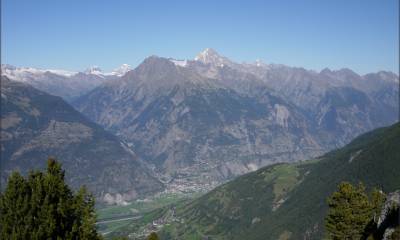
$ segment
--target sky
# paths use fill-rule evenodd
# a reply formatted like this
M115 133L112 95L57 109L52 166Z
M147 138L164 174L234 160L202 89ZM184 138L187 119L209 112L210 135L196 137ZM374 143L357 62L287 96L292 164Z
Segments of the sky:
M1 33L1 62L18 66L73 70L82 70L95 65L106 71L113 69L124 63L136 66L150 55L180 59L193 59L197 53L206 48L212 48L221 54L237 62L252 62L259 59L267 63L274 63L311 69L318 71L326 67L332 69L349 68L361 74L383 70L399 73L399 0L245 0L205 0L199 1L179 0L160 1L106 0L2 0Z

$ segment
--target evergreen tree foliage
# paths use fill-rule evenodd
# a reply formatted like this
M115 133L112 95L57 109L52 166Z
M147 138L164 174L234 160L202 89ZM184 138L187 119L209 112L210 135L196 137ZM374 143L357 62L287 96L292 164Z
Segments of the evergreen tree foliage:
M338 191L334 192L328 200L329 210L326 219L326 228L329 238L335 240L350 240L361 239L365 234L365 230L373 217L374 207L372 203L369 200L368 196L365 192L365 187L361 184L354 186L346 182L344 182L338 185Z
M373 210L374 218L374 222L377 222L382 208L384 204L386 199L386 195L381 191L375 188L372 190L371 197L371 202Z
M382 239L382 234L383 234L379 228L378 230L378 222L381 212L381 211L386 199L386 195L381 191L375 188L372 190L371 197L372 217L370 220L369 224L365 227L363 240L364 239L371 240Z
M17 172L12 173L8 181L5 191L0 197L0 239L101 239L95 228L96 218L94 208L94 199L83 186L75 195L64 181L64 172L58 162L53 159L48 159L47 172L31 171L26 179Z
M384 219L378 226L378 222L383 208L386 201L386 194L376 188L372 190L369 198L365 191L365 187L361 184L354 186L346 182L344 182L338 185L338 190L332 194L328 201L329 209L328 214L325 219L326 224L325 225L329 239L346 239L377 240L383 239L386 231L391 228L398 228L400 219L399 218L400 215L398 207L394 205L390 211L386 214ZM400 239L400 229L397 229L393 234L394 239ZM389 235L388 239L392 239Z
M154 232L153 232L148 236L147 240L159 240L159 239L158 235Z

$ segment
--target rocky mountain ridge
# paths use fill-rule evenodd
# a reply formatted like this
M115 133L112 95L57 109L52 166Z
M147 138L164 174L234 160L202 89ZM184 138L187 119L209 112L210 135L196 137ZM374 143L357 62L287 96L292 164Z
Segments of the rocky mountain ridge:
M336 71L324 70L319 73L299 68L258 62L251 64L239 64L217 54L215 50L207 49L192 60L178 60L153 56L145 59L142 64L119 79L103 84L73 102L74 106L85 115L120 137L166 181L183 180L202 185L215 182L219 183L236 176L275 162L288 162L317 156L327 151L344 145L356 136L369 130L396 122L398 115L398 76L385 72L360 76L348 69Z

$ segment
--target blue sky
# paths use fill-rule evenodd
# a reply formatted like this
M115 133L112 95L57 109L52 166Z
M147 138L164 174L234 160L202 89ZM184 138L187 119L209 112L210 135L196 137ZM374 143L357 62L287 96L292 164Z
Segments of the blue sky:
M136 66L147 56L155 55L180 59L191 59L202 49L209 47L238 62L260 59L268 63L277 63L317 70L327 67L334 69L348 67L361 74L382 70L388 70L398 73L399 57L399 0L282 0L270 1L266 0L220 1L212 0L192 1L186 0L176 1L68 0L2 0L1 58L2 62L20 66L29 66L43 68L57 68L71 70L82 70L92 65L97 65L107 71L125 63Z

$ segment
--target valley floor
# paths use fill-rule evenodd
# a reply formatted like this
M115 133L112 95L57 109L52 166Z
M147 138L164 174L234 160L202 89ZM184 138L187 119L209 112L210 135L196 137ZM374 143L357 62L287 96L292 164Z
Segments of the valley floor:
M101 205L97 206L97 218L98 220L96 224L101 234L106 237L125 226L127 226L140 219L140 221L145 221L146 216L153 211L176 203L193 199L203 194L205 192L176 193L166 192L156 195L152 197L141 199L122 205ZM154 229L150 228L147 230L143 228L142 234L144 235L151 232Z

